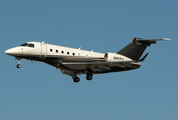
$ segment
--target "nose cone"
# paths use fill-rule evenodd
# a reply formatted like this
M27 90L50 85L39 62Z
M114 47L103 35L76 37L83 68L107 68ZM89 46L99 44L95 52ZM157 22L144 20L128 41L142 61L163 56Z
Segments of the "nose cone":
M9 49L5 51L5 54L10 55L11 51L10 49Z
M12 48L5 51L5 54L12 56L16 56L21 54L20 48L19 50L16 46L15 48Z

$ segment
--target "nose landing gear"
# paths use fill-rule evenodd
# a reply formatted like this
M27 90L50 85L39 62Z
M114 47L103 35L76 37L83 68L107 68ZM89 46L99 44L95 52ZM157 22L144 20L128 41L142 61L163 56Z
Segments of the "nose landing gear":
M21 63L20 58L16 58L18 61L18 63L16 67L19 68L23 67L22 66Z

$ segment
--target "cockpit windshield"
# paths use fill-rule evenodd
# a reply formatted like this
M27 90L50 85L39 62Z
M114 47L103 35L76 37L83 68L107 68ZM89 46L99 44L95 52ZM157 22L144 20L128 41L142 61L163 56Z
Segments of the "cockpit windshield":
M27 43L23 43L23 44L19 46L27 46L29 44Z
M27 44L29 43L25 43L19 46L31 47L35 47L34 44L31 43Z

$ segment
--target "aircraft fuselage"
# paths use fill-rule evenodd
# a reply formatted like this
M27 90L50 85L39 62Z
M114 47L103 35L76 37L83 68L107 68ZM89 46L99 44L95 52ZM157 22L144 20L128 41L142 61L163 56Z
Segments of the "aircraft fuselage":
M118 52L116 53L112 53L108 52L104 54L96 52L83 50L66 47L49 44L37 42L28 42L21 45L17 47L12 48L5 51L6 54L15 57L18 61L18 63L17 68L21 68L21 59L25 59L34 61L38 61L43 62L57 68L59 68L62 73L70 76L73 78L74 82L78 82L81 80L76 76L82 74L87 74L86 79L91 81L93 74L100 74L113 72L128 71L126 70L138 69L141 65L141 64L137 62L142 61L147 57L148 53L140 60L139 59L146 48L146 47L156 43L156 41L165 40L169 40L167 39L153 39L145 40L137 38L133 38L132 42L124 48Z

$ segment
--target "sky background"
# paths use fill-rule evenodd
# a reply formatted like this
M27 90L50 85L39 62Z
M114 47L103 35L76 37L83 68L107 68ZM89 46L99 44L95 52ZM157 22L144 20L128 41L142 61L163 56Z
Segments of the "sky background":
M0 53L1 57L0 78L0 120L79 120L169 120L178 120L178 75L177 51L178 25L178 0L84 0L8 0L0 0ZM22 60L22 69L16 69L17 62L14 58L5 54L4 51L8 49L29 41L37 41L42 42L75 48L80 48L86 50L92 50L103 53L110 52L115 53L131 42L132 37L147 38L169 38L173 41L162 41L147 48L144 54L150 53L146 59L142 64L141 68L133 71L121 72L98 75L94 75L93 81L87 81L84 75L79 76L81 80L78 84L74 83L71 77L66 75L62 75L59 70L46 64L38 62L33 62L26 60Z

